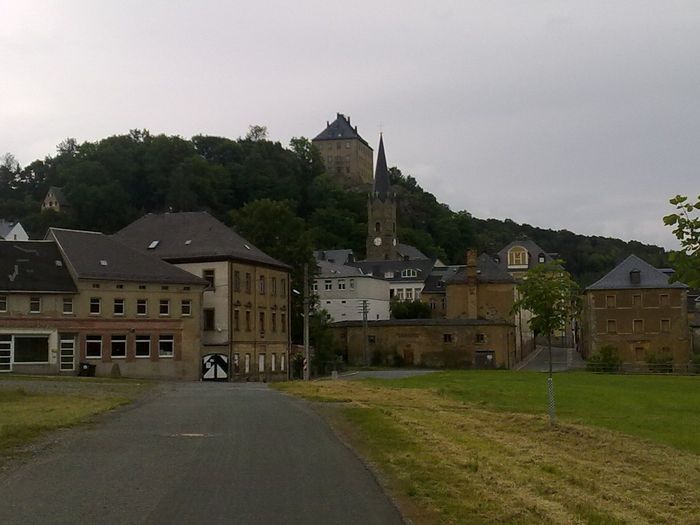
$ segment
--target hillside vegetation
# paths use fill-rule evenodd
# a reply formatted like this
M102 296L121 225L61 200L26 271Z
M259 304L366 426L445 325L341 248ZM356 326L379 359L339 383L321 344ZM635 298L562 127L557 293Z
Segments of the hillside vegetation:
M320 155L306 138L292 139L288 148L266 139L264 128L252 127L248 136L236 140L202 135L186 139L177 136L153 135L143 129L81 145L71 138L59 144L56 154L21 167L9 153L0 166L0 218L21 221L32 237L42 237L49 225L114 232L146 212L207 210L277 258L296 266L309 259L312 249L351 248L363 256L366 231L366 193L344 191L326 175ZM609 238L581 236L567 231L554 231L508 221L474 218L466 211L455 212L419 186L414 177L403 175L398 168L392 168L392 177L400 202L398 214L400 240L448 263L462 263L467 247L475 246L482 251L495 252L510 241L527 237L566 260L568 270L584 285L611 269L617 261L632 252L656 265L667 264L663 248ZM73 207L69 213L40 212L40 204L49 186L60 186Z

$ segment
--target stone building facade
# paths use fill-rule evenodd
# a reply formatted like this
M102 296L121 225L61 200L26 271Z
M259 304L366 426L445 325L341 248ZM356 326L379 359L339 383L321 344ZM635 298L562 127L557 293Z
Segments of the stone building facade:
M317 147L323 158L327 174L340 183L343 187L351 189L366 189L372 185L373 151L369 145L359 134L356 126L351 126L350 117L339 113L333 122L327 122L326 128L312 140L313 145Z
M368 232L366 244L366 261L387 260L395 260L399 259L396 217L396 196L391 189L382 136L379 145L376 169L374 179L373 188L368 197Z
M209 282L202 299L202 334L203 352L225 355L230 363L232 379L243 381L263 381L287 378L288 373L290 338L290 267L266 254L204 211L183 213L149 214L121 230L115 237L121 242L135 249L151 254Z
M600 280L586 288L582 323L583 333L583 356L587 358L599 352L602 347L608 345L615 348L623 363L630 368L645 368L649 362L665 357L670 358L675 367L689 364L691 341L689 326L687 298L687 287L680 283L668 283L668 275L635 256L631 255Z

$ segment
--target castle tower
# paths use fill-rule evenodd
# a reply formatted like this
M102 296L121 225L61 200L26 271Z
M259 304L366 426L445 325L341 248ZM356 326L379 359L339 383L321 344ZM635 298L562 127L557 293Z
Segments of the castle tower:
M373 150L359 134L356 126L351 126L350 117L338 112L336 120L327 123L327 128L314 138L312 142L318 149L322 155L326 169L326 173L339 182L345 189L361 189L365 192L372 182Z
M396 260L400 258L397 248L398 242L396 227L396 201L395 194L391 191L390 182L383 142L383 137L380 136L380 140L373 186L373 191L369 194L368 205L368 232L366 246L366 260Z

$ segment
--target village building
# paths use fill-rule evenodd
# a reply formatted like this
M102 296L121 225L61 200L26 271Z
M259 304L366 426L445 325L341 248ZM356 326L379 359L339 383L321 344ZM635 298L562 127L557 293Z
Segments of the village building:
M100 233L50 228L45 240L0 243L0 371L39 374L76 374L80 362L94 367L97 375L153 378L196 379L200 377L200 313L202 292L207 282L153 257L139 253Z
M157 257L208 282L202 301L202 336L203 352L225 359L230 365L233 380L262 381L286 378L288 373L290 338L290 267L268 255L206 212L181 213L147 214L115 234L114 238L134 249Z
M686 285L676 282L670 283L668 274L654 267L635 255L630 255L605 276L585 289L585 297L582 323L583 333L583 357L588 358L598 353L605 346L612 346L628 369L648 369L658 362L671 361L674 367L682 368L689 365L691 342L689 326L688 289Z
M57 212L65 211L71 207L61 187L51 186L43 200L41 206L41 211L51 210Z
M373 150L365 140L358 133L357 126L352 127L349 116L338 113L336 119L332 122L327 122L326 128L311 141L322 155L327 173L342 186L349 189L362 189L368 187L372 184L373 164Z
M13 222L0 219L0 240L13 241L26 241L30 239L27 233L19 222Z
M313 283L313 291L317 299L317 308L325 311L331 321L362 320L365 313L368 320L388 320L390 316L389 283L385 280L364 274L360 268L319 260L317 264L318 270Z

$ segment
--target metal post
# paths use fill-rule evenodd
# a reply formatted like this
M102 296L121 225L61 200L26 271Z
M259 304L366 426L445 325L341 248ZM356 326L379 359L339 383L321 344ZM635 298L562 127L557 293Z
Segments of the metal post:
M549 373L547 381L548 405L548 410L550 425L556 425L556 411L554 389L552 371L552 354L551 335L551 331L548 335L549 365Z
M363 299L362 303L363 325L363 361L365 366L369 366L368 333L367 335L368 327L368 301Z
M304 273L303 292L303 328L304 350L304 361L305 365L303 371L303 377L306 381L310 380L310 358L309 335L309 301L308 270L308 263L305 263L303 269Z

